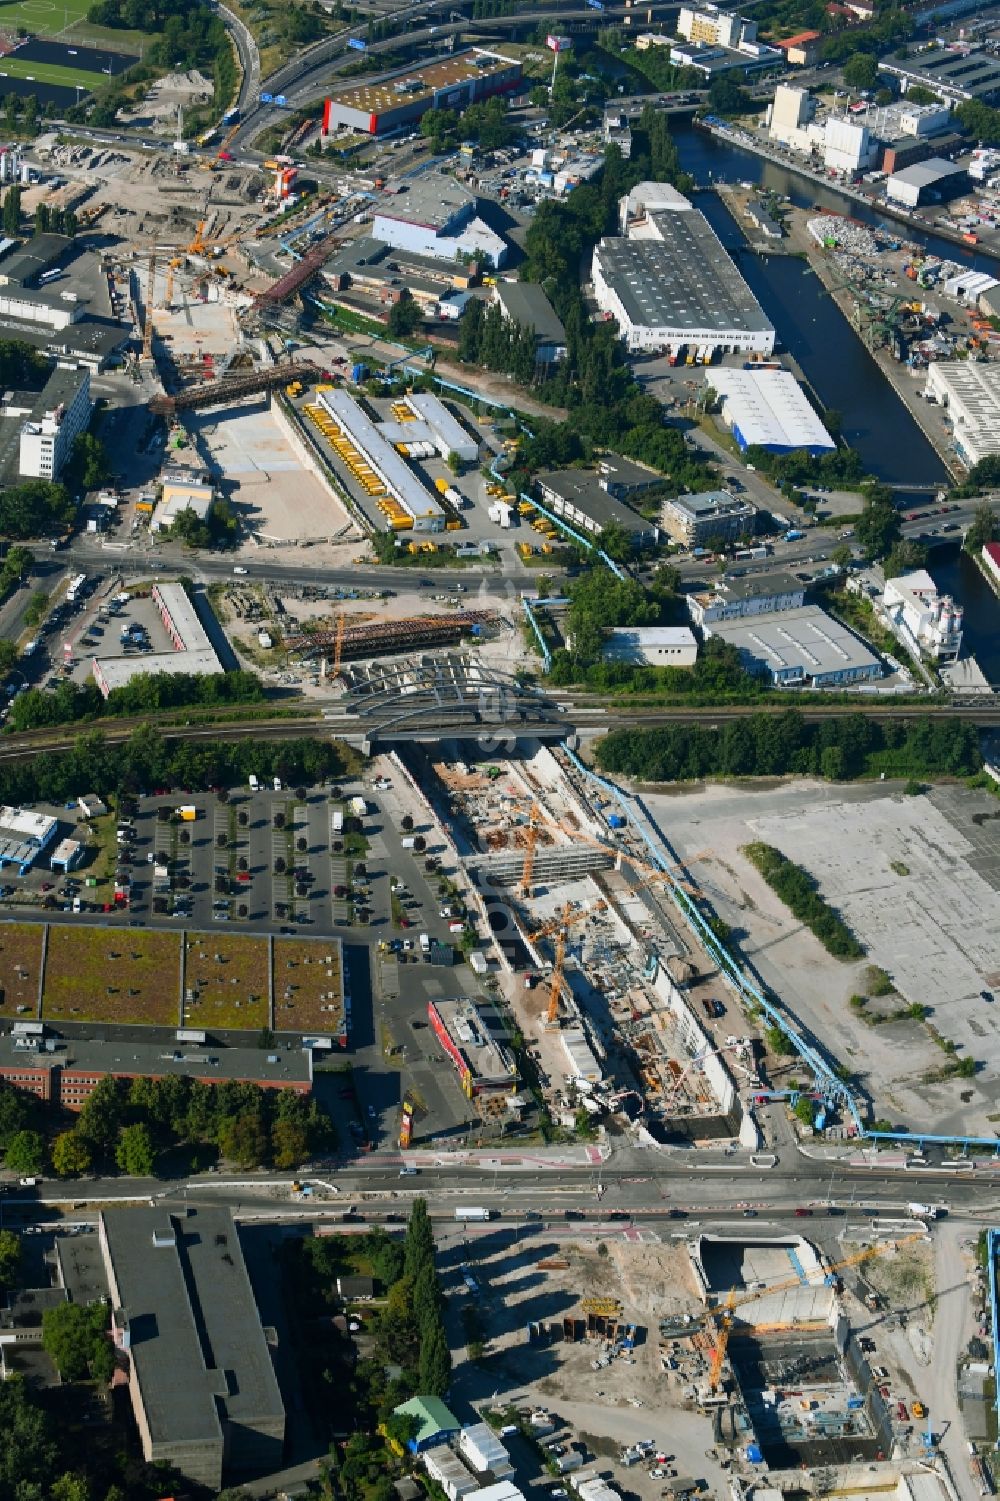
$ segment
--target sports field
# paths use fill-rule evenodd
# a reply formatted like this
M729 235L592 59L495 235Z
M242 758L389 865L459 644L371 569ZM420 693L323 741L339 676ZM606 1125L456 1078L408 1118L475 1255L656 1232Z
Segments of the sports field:
M91 0L0 0L0 31L16 33L18 27L22 27L31 34L55 35L71 24L85 19Z
M23 80L70 89L81 88L89 93L108 83L108 75L80 70L65 66L34 62L14 56L0 57L0 93L3 92L2 79L7 78Z

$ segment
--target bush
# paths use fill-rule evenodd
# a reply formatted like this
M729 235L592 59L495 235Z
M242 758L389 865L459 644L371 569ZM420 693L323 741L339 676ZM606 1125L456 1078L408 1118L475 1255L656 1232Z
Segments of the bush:
M841 918L818 893L814 879L801 867L786 858L779 850L762 842L755 842L743 847L742 851L797 919L804 924L833 956L846 960L855 960L864 957L865 950Z
M875 965L869 965L865 972L865 985L867 995L874 998L880 998L894 993L895 988L889 975L883 968Z

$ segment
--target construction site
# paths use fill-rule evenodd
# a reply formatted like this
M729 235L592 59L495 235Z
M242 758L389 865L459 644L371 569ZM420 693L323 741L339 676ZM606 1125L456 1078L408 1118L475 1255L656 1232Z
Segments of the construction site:
M753 1135L739 1095L760 1087L759 1046L740 1017L738 1036L727 1018L729 997L720 976L698 964L695 946L675 911L656 899L664 874L628 848L623 831L609 827L605 839L596 837L593 813L562 753L540 748L522 760L432 761L423 784L462 860L501 958L498 982L505 991L555 1120L570 1126L581 1108L595 1121L618 1115L650 1145L672 1141L705 1142Z

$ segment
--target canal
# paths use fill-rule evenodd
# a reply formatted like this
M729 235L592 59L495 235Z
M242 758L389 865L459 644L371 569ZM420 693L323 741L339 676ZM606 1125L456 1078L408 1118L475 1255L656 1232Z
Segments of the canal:
M697 205L705 213L776 328L781 345L794 357L823 403L841 413L843 437L860 453L868 472L896 485L946 483L949 479L939 457L835 303L805 261L785 256L762 256L751 250L737 224L715 194L701 193ZM904 229L783 168L684 123L673 130L683 167L701 187L718 180L758 182L804 208L816 203L881 225L898 236ZM973 261L975 257L932 237L920 237L934 254Z

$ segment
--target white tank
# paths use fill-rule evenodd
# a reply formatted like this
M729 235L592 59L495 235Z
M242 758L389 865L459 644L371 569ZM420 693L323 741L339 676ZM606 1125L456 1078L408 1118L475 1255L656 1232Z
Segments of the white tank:
M30 182L30 170L27 163L22 163L20 169L20 181L22 185L28 185Z

